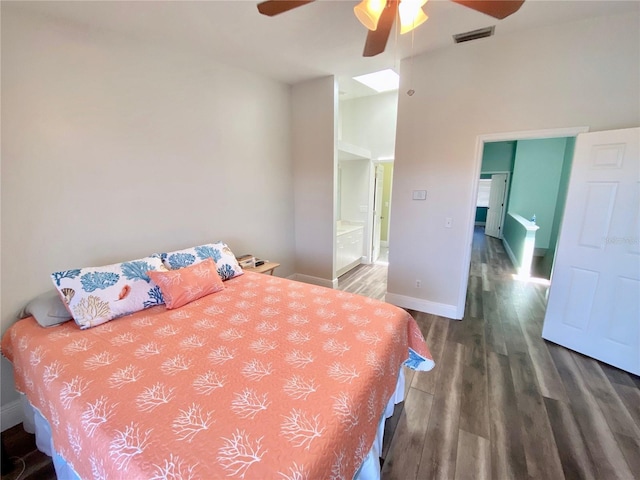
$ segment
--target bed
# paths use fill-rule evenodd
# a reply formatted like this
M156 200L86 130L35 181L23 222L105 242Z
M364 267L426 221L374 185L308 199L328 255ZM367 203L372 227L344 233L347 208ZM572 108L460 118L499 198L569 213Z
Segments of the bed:
M162 304L83 330L72 321L44 329L31 316L15 322L2 337L2 354L13 363L16 387L51 431L54 458L59 477L74 475L80 478L141 478L350 479L362 474L367 458L377 461L382 427L390 406L402 399L402 366L429 371L434 365L423 337L414 319L400 308L361 296L256 273L247 272L224 282L224 289L170 311Z

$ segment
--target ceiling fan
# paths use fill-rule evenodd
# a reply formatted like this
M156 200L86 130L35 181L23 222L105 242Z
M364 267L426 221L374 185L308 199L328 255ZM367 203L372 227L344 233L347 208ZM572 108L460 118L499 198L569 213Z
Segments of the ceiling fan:
M382 53L385 49L396 16L400 11L401 33L407 33L428 19L421 8L428 0L363 0L354 9L356 16L369 30L367 36L363 53L364 57L371 57ZM454 2L501 20L516 12L523 4L525 0L450 0ZM274 16L315 1L316 0L267 0L258 4L258 9L261 14L268 16ZM404 9L412 16L407 22L403 17Z

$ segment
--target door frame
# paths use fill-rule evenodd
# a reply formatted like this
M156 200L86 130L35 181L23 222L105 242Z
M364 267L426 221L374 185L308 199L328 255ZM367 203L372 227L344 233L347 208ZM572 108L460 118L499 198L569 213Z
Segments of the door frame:
M476 142L474 160L474 172L472 188L472 195L468 211L468 225L466 238L468 246L464 254L463 271L461 272L460 285L460 290L458 296L458 318L463 319L468 285L468 279L470 270L473 236L475 220L475 212L477 199L478 187L481 171L482 160L485 143L504 141L511 141L566 137L574 137L581 133L589 132L589 126L578 126L576 127L570 127L521 131L477 135Z

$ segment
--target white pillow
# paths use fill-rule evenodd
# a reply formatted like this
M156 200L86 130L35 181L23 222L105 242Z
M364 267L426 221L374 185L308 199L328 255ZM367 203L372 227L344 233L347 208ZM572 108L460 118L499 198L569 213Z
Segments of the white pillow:
M115 318L165 303L160 290L147 274L149 270L166 270L159 254L137 260L99 267L92 267L55 272L50 275L61 297L68 307L78 325L83 329L99 325Z

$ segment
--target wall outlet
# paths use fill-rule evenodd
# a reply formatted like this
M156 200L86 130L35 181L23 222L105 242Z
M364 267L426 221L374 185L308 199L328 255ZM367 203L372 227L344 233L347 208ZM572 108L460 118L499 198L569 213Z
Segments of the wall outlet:
M416 280L416 288L420 288L421 286L421 280Z

